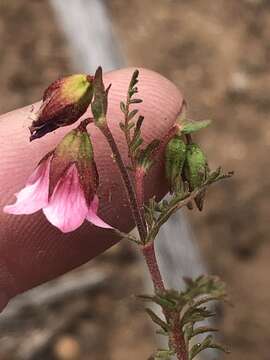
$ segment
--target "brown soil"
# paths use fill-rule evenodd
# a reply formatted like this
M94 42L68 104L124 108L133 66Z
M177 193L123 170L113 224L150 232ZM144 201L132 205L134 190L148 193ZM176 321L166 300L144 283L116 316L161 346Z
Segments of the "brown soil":
M224 342L232 347L230 359L245 360L258 359L269 360L270 323L269 262L270 250L267 221L269 210L267 195L270 187L267 174L269 162L270 126L267 117L270 107L269 93L270 89L270 8L268 0L181 0L157 0L137 1L111 0L108 4L124 51L131 65L149 67L168 77L182 89L188 102L190 116L196 119L211 118L215 121L209 129L201 132L198 139L208 154L212 168L220 165L229 170L236 170L234 178L211 189L203 213L191 212L189 217L195 228L197 237L211 272L219 275L227 282L234 308L227 307L221 315L220 325L225 337ZM89 265L93 268L107 271L110 280L94 293L72 298L42 309L29 309L13 322L1 330L0 347L0 358L9 360L27 359L22 355L29 344L29 339L34 342L44 329L49 329L66 317L71 317L71 321L53 336L41 351L33 352L33 359L67 359L67 349L78 359L146 359L155 344L149 324L145 319L142 309L131 295L141 291L143 270L128 248L122 249L118 246ZM47 2L4 0L0 3L1 83L1 113L37 100L48 83L60 75L70 71L67 49L55 23Z

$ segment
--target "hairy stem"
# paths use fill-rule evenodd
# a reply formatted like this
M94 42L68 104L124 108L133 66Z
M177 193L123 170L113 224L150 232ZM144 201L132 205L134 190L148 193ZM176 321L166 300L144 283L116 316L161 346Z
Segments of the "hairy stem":
M188 353L183 332L178 320L176 318L175 320L174 325L172 330L171 339L174 350L177 356L178 360L188 360Z
M160 291L165 290L164 284L162 278L157 261L154 246L154 241L149 241L148 243L141 247L142 252L147 265L149 270L154 287L155 291Z
M136 194L129 174L123 161L116 143L110 130L106 123L102 125L104 126L100 126L100 129L106 138L110 146L114 156L119 168L125 187L128 198L130 202L132 212L135 223L138 229L139 234L142 242L146 242L145 241L147 234L145 223L141 214L139 205L137 201Z
M143 217L144 211L144 179L146 174L144 168L137 166L135 172L135 188L137 200L140 210L141 211Z
M188 353L183 332L181 326L178 319L178 315L173 312L169 311L164 311L164 315L169 323L173 323L172 334L171 332L170 341L175 352L177 356L178 360L188 360ZM156 257L154 245L154 241L149 241L148 243L141 247L142 252L149 270L154 287L155 291L161 291L165 290L164 283L160 272Z

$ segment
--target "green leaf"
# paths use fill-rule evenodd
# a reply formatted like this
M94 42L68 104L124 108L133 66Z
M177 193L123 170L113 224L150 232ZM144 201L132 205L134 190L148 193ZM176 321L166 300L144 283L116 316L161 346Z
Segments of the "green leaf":
M132 119L138 112L138 110L136 109L132 110L128 115L128 121Z
M186 120L179 126L181 126L181 130L180 131L184 134L190 134L198 131L209 126L211 122L211 120L196 121L190 120Z
M125 124L122 122L121 123L120 121L119 126L122 131L125 131Z
M218 329L205 326L203 327L201 327L193 328L192 332L189 335L189 339L200 334L206 333L209 332L217 332L218 330Z
M135 126L134 122L132 122L128 124L127 129L130 130Z
M214 342L213 337L212 335L209 335L200 343L193 345L190 351L189 358L191 360L202 351L208 348L213 348L217 349L226 353L228 353L228 350L223 347L223 346L219 344Z
M130 146L131 151L134 152L136 151L143 142L143 139L139 136L134 139L133 140Z
M169 325L156 315L151 309L147 308L146 307L146 311L148 315L149 315L153 322L160 326L162 330L163 329L166 332L170 331L169 330Z
M120 108L121 110L125 115L126 111L126 106L124 102L122 100L120 103Z
M139 71L137 68L133 73L129 86L129 89L131 89L138 83L138 79Z
M170 360L171 358L174 354L174 352L170 350L164 349L159 349L156 353L154 359L157 360L161 359L164 360Z
M208 348L212 341L212 337L213 336L209 335L200 343L193 345L190 351L190 360L191 360L202 351Z
M150 142L144 150L144 152L146 156L150 156L159 146L160 144L160 140L156 139L154 139L154 140Z
M206 319L215 315L215 314L216 313L212 312L206 308L194 308L190 307L184 314L181 320L181 324L184 325L189 323L193 323L205 320Z
M95 119L95 121L99 122L101 118L104 121L107 112L108 98L108 93L110 88L110 84L106 90L105 89L103 81L102 68L100 67L99 66L95 73L93 87L94 85L94 98L91 104L91 107L93 115Z
M144 120L144 117L140 115L138 118L137 123L136 121L136 126L135 128L133 137L136 137L137 135L140 131L142 124Z
M131 104L134 104L143 102L143 100L141 99L132 99L128 102Z

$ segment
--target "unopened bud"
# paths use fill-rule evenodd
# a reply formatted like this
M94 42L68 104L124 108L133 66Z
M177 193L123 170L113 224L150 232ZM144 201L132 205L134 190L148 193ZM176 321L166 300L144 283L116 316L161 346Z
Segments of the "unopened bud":
M82 74L76 74L58 80L52 83L45 91L43 97L43 102L34 119L30 128L31 135L30 137L30 141L39 138L52 131L60 127L72 124L78 120L86 111L92 99L93 93L93 79L90 75Z
M106 125L106 118L108 103L108 94L111 85L109 85L106 90L105 87L103 80L103 75L102 68L98 67L95 74L93 82L94 84L94 98L91 104L91 107L93 115L95 122L98 127L102 127Z
M169 183L171 192L175 191L179 186L181 179L181 175L183 168L186 156L186 145L182 139L177 135L169 141L166 147L165 154L165 158L166 176Z
M198 188L206 181L208 173L209 172L208 167L207 160L203 152L197 144L192 143L187 145L186 160L184 169L185 177L189 184L190 190L192 191L197 188ZM197 206L200 211L202 211L205 194L205 189L200 194L195 197L195 202Z

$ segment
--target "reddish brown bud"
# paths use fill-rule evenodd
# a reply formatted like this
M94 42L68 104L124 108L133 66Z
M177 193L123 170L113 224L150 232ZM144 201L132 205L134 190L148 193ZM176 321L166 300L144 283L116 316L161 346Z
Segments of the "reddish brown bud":
M93 79L90 75L82 74L76 74L56 80L45 91L43 97L43 102L34 119L30 128L31 135L30 137L30 141L39 138L52 131L60 127L72 124L78 120L86 111L91 102L93 94Z

